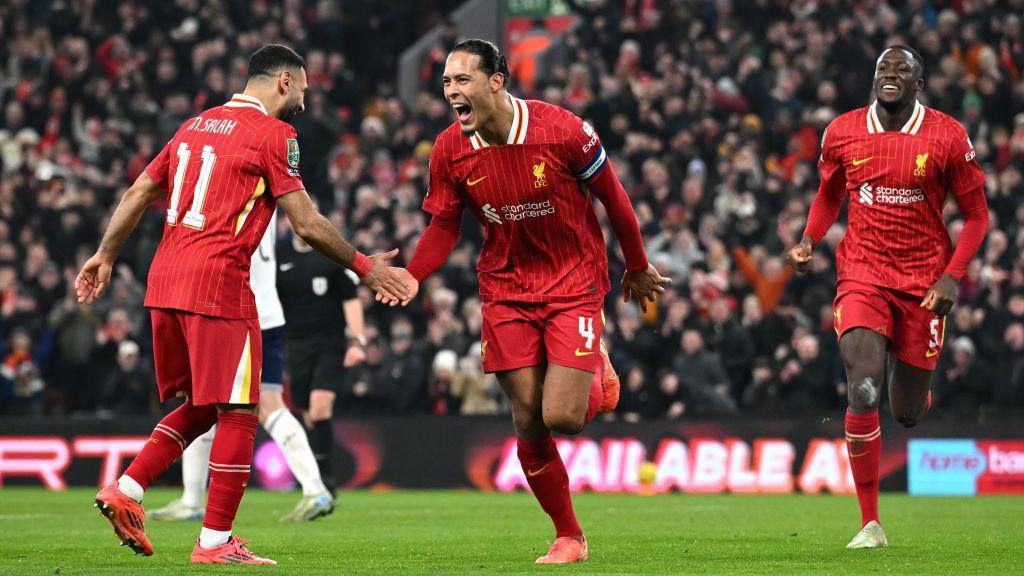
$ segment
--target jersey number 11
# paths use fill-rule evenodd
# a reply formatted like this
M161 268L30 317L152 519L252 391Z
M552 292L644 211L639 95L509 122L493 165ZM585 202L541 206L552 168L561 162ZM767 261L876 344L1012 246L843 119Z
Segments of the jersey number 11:
M191 207L180 221L182 225L200 230L204 228L205 220L202 210L216 159L213 146L205 145L201 153L202 162L199 177L194 187ZM173 226L178 223L179 207L184 179L191 153L186 143L182 142L179 146L177 152L178 161L174 179L170 202L167 212L167 223Z

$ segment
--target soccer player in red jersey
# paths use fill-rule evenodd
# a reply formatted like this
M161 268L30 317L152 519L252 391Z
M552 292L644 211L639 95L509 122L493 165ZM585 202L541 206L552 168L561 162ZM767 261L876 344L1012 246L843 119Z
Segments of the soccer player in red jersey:
M818 194L812 204L802 241L788 252L788 259L797 271L807 270L814 248L837 218L844 199L849 195L848 230L837 251L838 280L834 322L847 375L849 407L845 419L847 446L862 516L862 528L847 548L884 548L888 543L878 519L879 462L882 448L878 409L883 384L888 382L890 406L896 421L912 428L931 407L930 381L942 347L946 317L955 302L957 285L984 238L989 221L984 188L985 177L966 132L955 119L921 104L915 96L923 87L923 60L913 48L900 45L885 49L877 60L873 88L876 99L873 105L843 114L831 123L823 136ZM943 206L951 193L965 221L954 251L942 215Z
M209 497L200 537L190 557L193 563L275 564L248 551L245 540L231 534L232 523L249 478L257 420L261 366L261 332L249 276L250 262L277 204L281 205L297 233L333 261L354 270L368 287L396 298L409 298L411 294L386 264L398 251L367 257L354 250L311 204L298 172L299 152L295 130L284 121L301 112L307 84L303 58L287 47L268 44L252 54L247 85L227 103L186 121L124 195L113 215L96 254L85 263L75 282L79 302L90 304L107 288L116 255L148 206L169 194L163 237L150 267L145 305L151 309L155 367L161 401L178 394L187 398L184 404L157 424L149 440L117 482L97 493L96 504L114 527L115 535L137 553L151 555L154 551L144 529L141 503L145 489L176 460L195 438L218 424L211 452Z
M572 507L566 470L550 433L576 434L597 412L612 410L618 398L617 389L602 390L600 373L606 368L600 341L603 326L602 301L610 287L604 241L591 196L602 200L624 254L628 269L622 281L626 300L634 296L644 309L669 282L647 262L635 214L593 127L566 110L543 102L520 100L507 93L508 67L504 55L491 42L475 39L459 43L447 58L443 79L445 96L459 118L437 138L430 161L430 184L423 208L433 215L405 272L407 283L421 282L442 265L458 240L463 210L468 209L487 231L477 268L483 305L482 350L484 370L496 374L503 390L511 401L520 461L534 495L555 525L557 537L548 554L538 559L537 563L567 563L587 559L588 547Z

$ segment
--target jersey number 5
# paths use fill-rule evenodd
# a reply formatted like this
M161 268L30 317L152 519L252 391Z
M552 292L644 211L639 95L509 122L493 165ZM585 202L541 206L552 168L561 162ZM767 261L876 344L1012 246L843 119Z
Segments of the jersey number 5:
M200 230L204 227L205 219L202 210L216 159L214 151L212 146L207 145L202 148L201 157L202 161L199 177L194 187L191 207L180 221L182 225ZM177 152L178 161L174 179L170 202L167 212L167 223L173 226L178 223L179 207L185 174L191 154L191 152L186 143L182 142L179 146Z
M929 348L938 348L941 340L941 336L939 332L939 319L935 318L930 321L929 328L931 336L929 343Z

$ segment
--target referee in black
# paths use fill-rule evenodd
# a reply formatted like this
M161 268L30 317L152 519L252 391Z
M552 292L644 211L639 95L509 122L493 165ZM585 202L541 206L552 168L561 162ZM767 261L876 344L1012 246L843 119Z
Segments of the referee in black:
M357 293L358 277L320 255L296 234L292 233L281 239L277 247L277 288L287 321L285 328L285 358L290 380L292 403L303 410L312 450L320 470L322 480L334 497L336 488L331 462L334 445L334 437L331 423L336 393L345 383L345 369L358 365L365 360L364 314Z

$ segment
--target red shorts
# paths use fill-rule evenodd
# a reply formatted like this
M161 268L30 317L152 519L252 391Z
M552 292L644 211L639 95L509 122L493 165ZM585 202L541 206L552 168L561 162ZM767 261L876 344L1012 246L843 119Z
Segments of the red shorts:
M550 363L596 373L601 363L599 342L604 327L603 302L599 300L590 302L532 303L486 302L482 306L482 322L481 346L484 371L490 373Z
M838 284L834 307L835 314L834 325L839 339L848 330L859 327L870 329L890 339L892 353L897 359L907 364L927 370L934 370L939 358L943 342L946 318L919 306L924 298L904 292L850 280L841 280Z
M173 396L188 395L195 405L222 403L229 404L258 404L262 364L262 341L258 319L230 319L211 317L184 311L154 308L151 312L155 368L161 402Z

